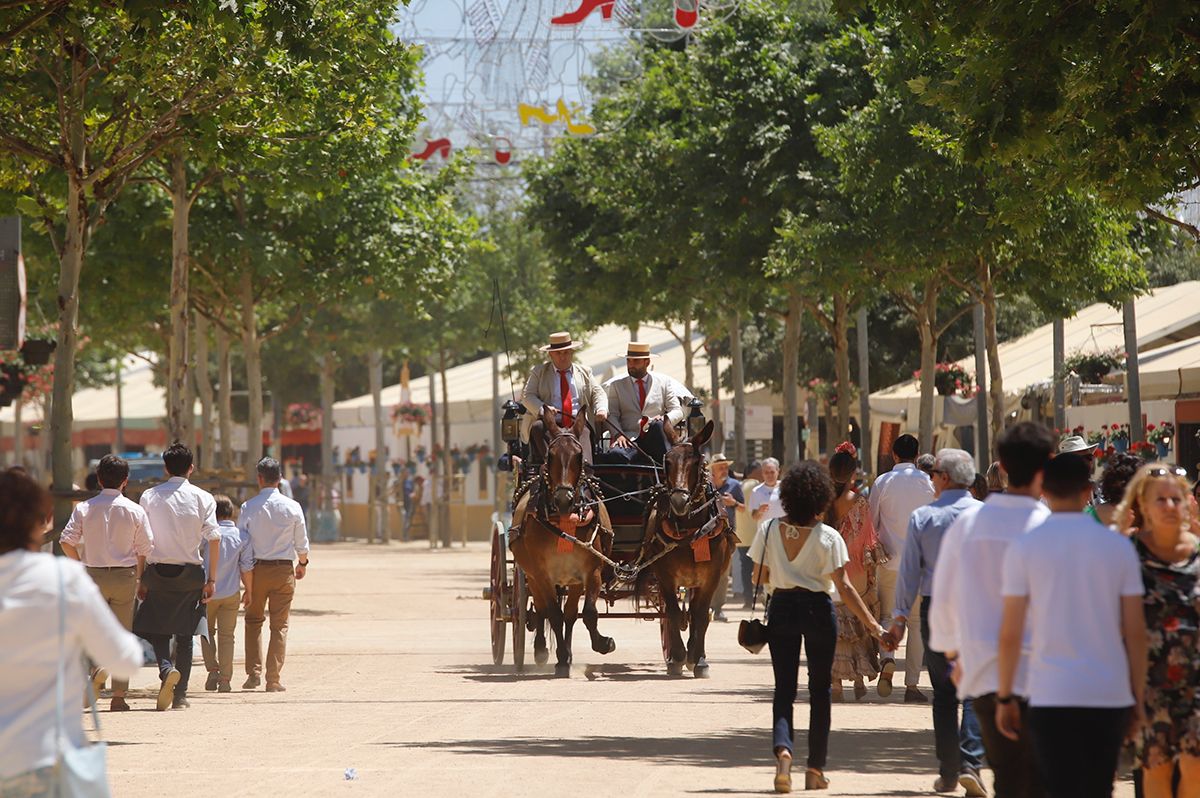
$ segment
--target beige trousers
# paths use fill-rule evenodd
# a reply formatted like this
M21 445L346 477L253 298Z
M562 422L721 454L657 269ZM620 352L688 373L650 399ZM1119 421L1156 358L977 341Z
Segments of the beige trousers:
M919 595L907 619L907 629L905 639L905 667L904 682L907 687L914 687L918 685L923 662L924 652L920 627L920 607L922 599ZM890 627L895 606L896 587L899 571L881 568L877 572L880 606L879 621L886 629ZM884 651L882 659L893 659L894 655Z
M88 567L86 570L96 584L102 596L118 620L126 630L132 630L134 614L134 603L137 589L136 568L131 566L127 568L109 569ZM124 695L128 687L128 681L114 679L112 683L114 695Z
M268 563L258 562L254 569L252 600L245 613L245 625L246 671L248 675L261 675L263 671L261 640L261 629L269 611L270 636L267 653L265 681L269 684L278 683L286 652L286 640L290 610L295 588L294 568L290 562Z
M201 636L201 646L204 663L208 672L218 671L221 680L230 681L232 677L236 626L241 596L240 591L220 599L210 600L206 606L207 621L209 634L207 638Z

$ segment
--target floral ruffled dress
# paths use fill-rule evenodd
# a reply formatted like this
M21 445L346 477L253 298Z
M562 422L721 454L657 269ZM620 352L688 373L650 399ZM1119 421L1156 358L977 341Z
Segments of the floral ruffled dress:
M1200 547L1185 562L1169 564L1155 557L1139 538L1134 537L1135 543L1141 563L1145 588L1144 605L1149 644L1149 667L1145 700L1146 724L1140 746L1139 763L1148 769L1175 760L1182 754L1200 757Z

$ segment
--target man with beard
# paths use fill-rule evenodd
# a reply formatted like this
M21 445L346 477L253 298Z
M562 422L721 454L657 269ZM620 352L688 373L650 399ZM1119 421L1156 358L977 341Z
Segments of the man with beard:
M614 435L609 458L632 462L648 458L660 464L669 446L663 424L677 424L684 418L684 410L670 380L649 370L652 353L649 344L633 341L628 344L626 354L627 374L605 382L610 414L610 430Z

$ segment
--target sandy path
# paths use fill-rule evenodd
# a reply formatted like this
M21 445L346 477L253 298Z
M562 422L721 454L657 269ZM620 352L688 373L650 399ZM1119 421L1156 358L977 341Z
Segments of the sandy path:
M372 795L566 795L623 796L764 794L770 790L773 770L769 747L771 669L766 654L751 656L735 645L736 623L713 625L710 635L711 680L667 679L660 660L657 623L601 619L601 630L617 639L619 650L605 658L579 647L571 679L553 679L549 668L530 668L523 674L491 666L486 605L479 597L487 582L488 552L484 546L433 552L420 543L382 548L347 542L315 549L310 575L297 586L282 695L241 691L240 655L232 694L205 693L203 666L196 662L189 710L154 713L150 690L157 677L148 667L133 682L132 713L102 715L110 745L110 775L117 798L170 794L179 796ZM936 773L929 707L900 704L901 688L886 703L872 693L860 704L835 705L829 772L833 795L907 796L928 794ZM1132 796L1128 781L1118 786L1117 796ZM803 691L796 718L806 717ZM345 780L346 768L357 770L357 780Z

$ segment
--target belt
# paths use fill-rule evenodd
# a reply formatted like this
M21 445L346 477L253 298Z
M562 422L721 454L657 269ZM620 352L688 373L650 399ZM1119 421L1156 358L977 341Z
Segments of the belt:
M815 591L800 587L793 587L784 589L776 588L772 590L772 594L787 593L826 595L823 591Z
M96 566L86 565L85 567L90 570L120 571L127 570L135 570L135 566L131 565L127 566Z
M258 559L255 564L276 565L285 564L289 566L293 566L293 561L290 559L278 559L274 560Z

